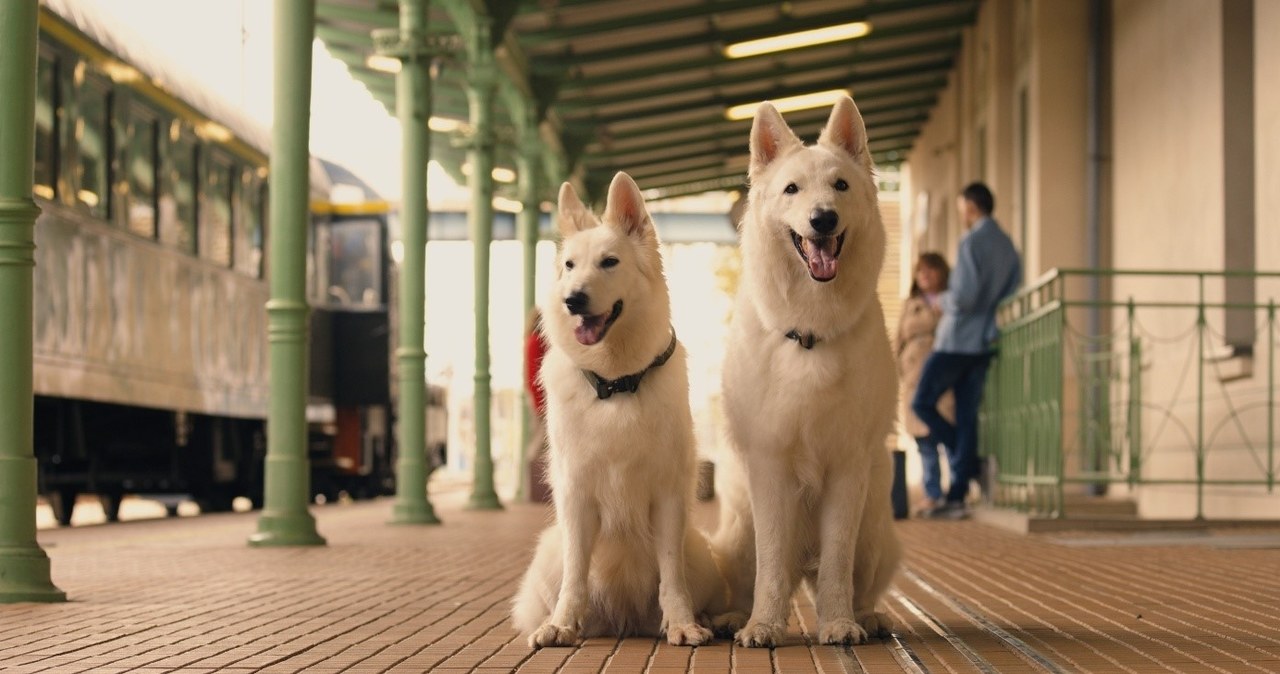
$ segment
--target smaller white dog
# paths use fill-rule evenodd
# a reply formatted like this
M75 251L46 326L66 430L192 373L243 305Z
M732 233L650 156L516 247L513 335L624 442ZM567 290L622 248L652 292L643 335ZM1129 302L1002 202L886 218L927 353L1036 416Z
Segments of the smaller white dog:
M669 302L658 238L638 187L628 175L619 172L611 184L601 225L566 182L559 191L560 227L564 240L557 262L557 281L543 308L543 326L550 345L540 375L548 396L547 424L550 443L550 475L558 523L545 530L513 605L513 622L533 647L574 645L580 637L665 634L672 645L699 645L713 636L700 622L727 609L727 589L714 564L706 538L687 523L693 488L695 454L685 352L671 328Z

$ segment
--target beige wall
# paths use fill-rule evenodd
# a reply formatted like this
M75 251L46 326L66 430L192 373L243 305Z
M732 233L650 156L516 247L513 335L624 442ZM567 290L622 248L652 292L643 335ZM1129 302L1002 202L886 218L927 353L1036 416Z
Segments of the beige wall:
M1255 3L1255 103L1256 175L1257 180L1256 213L1257 263L1260 269L1280 270L1280 85L1280 35L1280 2L1260 0ZM1280 300L1280 294L1273 290L1269 295L1260 288L1259 299L1265 301L1269 296Z
M1113 261L1118 268L1185 268L1210 269L1221 266L1223 220L1222 143L1221 10L1217 1L1115 0L1113 13L1114 77L1113 114L1114 218Z

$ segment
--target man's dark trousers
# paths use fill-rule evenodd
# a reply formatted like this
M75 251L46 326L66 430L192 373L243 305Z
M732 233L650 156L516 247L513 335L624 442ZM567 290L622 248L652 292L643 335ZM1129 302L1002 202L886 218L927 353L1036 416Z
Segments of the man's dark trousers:
M947 448L952 480L945 498L949 504L963 503L967 495L970 480L978 476L979 465L977 439L978 413L991 354L973 354L933 352L923 366L916 393L911 404L912 410L929 429L933 439ZM954 425L946 420L937 410L938 399L948 390L954 391L956 421Z

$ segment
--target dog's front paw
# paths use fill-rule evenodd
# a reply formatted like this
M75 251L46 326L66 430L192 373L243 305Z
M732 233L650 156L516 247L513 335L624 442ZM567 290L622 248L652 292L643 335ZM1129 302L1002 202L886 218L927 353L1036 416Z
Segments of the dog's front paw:
M677 646L697 646L709 642L713 637L712 631L696 623L692 622L687 624L669 625L665 628L668 643Z
M766 647L771 648L782 644L786 626L750 621L734 636L737 644L744 647Z
M578 632L575 627L569 626L557 625L547 622L532 633L528 640L529 647L538 648L553 646L575 646L578 641Z
M863 628L869 636L881 638L891 636L895 623L894 619L882 612L871 611L857 616L857 621Z
M731 638L748 622L749 616L746 612L738 611L733 611L715 616L711 621L711 628L718 637Z
M855 645L865 643L868 635L863 626L849 619L836 619L819 627L819 643L831 645Z

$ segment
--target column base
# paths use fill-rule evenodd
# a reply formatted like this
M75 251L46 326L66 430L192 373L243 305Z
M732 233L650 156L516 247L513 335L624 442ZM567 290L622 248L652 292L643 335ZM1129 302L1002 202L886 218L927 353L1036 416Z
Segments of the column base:
M40 547L12 547L0 548L0 604L26 602L56 603L66 601L66 594L52 583L50 575L50 560Z
M412 502L408 503L394 503L392 517L387 523L393 525L434 525L441 524L441 520L436 516L433 506L428 502Z
M473 492L466 507L469 510L503 510L504 508L495 493L491 492L485 493L477 492Z
M325 545L326 541L316 530L314 517L308 512L304 511L300 513L279 514L263 514L259 520L258 531L249 537L248 544L253 547L282 546L318 546Z

